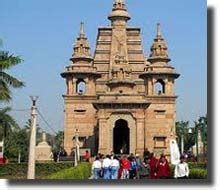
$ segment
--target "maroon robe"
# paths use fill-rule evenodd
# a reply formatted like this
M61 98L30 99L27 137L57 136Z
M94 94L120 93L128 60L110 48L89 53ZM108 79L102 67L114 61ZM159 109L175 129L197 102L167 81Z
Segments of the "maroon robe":
M161 162L159 162L157 166L157 177L160 178L169 178L171 174L170 171L170 167L168 161L167 161L163 163Z
M150 173L149 178L151 179L155 179L158 177L156 176L157 166L158 160L154 157L153 156L150 160L149 164L150 166Z

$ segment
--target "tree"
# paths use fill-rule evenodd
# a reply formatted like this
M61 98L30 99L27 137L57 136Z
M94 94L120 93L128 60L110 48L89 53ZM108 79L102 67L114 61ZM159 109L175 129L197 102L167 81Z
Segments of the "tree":
M184 151L186 151L190 149L195 143L195 140L192 134L189 134L189 121L178 121L180 122L176 122L176 134L178 138L178 144L180 148L181 146L181 137L183 134L184 142Z
M4 101L9 102L11 99L11 92L10 88L20 88L24 86L24 83L13 76L5 72L7 70L16 65L21 63L22 61L22 59L18 56L14 56L13 54L9 54L9 52L0 50L0 101Z
M21 63L22 59L18 56L14 56L13 54L9 54L9 52L0 50L0 102L9 102L11 99L11 88L20 88L24 86L24 83L13 76L7 73L6 71L16 65ZM11 110L11 108L7 107L6 108L0 109L0 134L4 142L5 146L5 150L7 153L8 149L7 150L8 146L11 142L9 139L9 134L13 132L14 129L19 129L19 127L16 121L15 120L9 113ZM0 48L2 44L2 43L1 39L0 42Z
M7 107L0 110L0 132L2 139L6 139L12 131L14 129L19 129L19 126L16 121L9 113L11 110L11 108Z
M10 160L16 160L16 162L20 153L21 159L20 157L21 161L26 161L28 157L28 150L29 138L29 134L28 134L26 129L24 128L19 128L21 129L16 129L11 132L9 137L6 140L5 153L8 157L9 155Z
M57 151L61 149L62 148L63 148L64 134L64 132L62 131L58 131L55 137L55 142L54 151Z

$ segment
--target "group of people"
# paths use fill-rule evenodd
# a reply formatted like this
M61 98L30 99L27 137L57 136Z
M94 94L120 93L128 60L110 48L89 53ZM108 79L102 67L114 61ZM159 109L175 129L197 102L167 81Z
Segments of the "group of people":
M113 154L111 155L105 155L98 154L93 162L92 167L92 173L93 179L107 179L105 180L114 179L160 179L181 178L187 178L189 175L189 169L184 156L180 156L180 162L175 166L174 175L172 177L170 165L168 161L163 153L158 160L153 153L149 153L149 154L144 156L144 159L141 159L138 154L134 155L134 154L128 155L130 156L124 155L119 155L117 156Z

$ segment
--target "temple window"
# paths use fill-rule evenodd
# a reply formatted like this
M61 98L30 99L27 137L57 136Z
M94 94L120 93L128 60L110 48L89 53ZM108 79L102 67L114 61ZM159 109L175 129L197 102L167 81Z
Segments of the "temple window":
M77 92L80 96L81 95L85 94L86 90L86 84L84 80L82 79L78 79L76 83L76 94Z
M165 148L166 146L166 138L168 137L162 136L155 136L154 139L154 148Z
M165 83L162 79L158 79L156 83L155 82L154 90L155 88L155 93L158 95L165 94Z

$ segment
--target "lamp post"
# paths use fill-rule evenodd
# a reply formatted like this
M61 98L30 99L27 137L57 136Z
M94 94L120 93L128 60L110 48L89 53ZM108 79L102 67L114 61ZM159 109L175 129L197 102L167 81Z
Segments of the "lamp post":
M38 98L37 96L31 96L32 103L31 114L31 127L30 136L29 151L28 164L28 168L27 179L35 179L35 157L36 139L36 128L37 122L36 124L37 118L37 111L36 102Z

